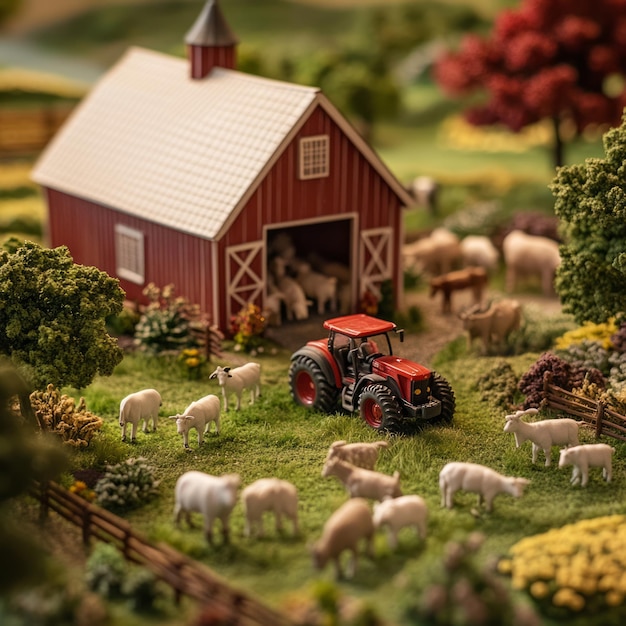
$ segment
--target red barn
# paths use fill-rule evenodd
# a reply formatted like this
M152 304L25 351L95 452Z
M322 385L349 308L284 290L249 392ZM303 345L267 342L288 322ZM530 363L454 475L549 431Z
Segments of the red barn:
M263 306L267 281L268 247L278 232L288 233L300 254L314 253L349 266L352 278L352 308L367 289L377 294L382 281L392 279L397 306L402 300L402 270L399 253L403 237L403 208L412 202L410 196L373 151L319 89L247 75L234 69L236 42L215 0L209 0L187 36L189 61L134 47L99 81L48 146L34 168L33 179L43 187L48 207L48 237L50 246L67 245L76 262L97 267L118 278L129 300L145 302L142 292L148 283L175 285L176 294L196 303L223 329L232 315L250 301Z

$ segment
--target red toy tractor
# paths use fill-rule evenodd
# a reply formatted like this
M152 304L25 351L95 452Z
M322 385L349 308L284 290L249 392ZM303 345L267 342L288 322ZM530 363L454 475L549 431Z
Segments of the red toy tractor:
M338 398L341 397L341 407L350 412L358 411L366 423L377 430L405 432L421 422L451 421L455 410L455 397L449 383L437 373L407 359L393 355L389 333L393 331L403 340L405 334L394 323L363 314L356 314L331 319L324 322L324 328L330 331L327 339L310 341L292 355L289 373L289 382L292 396L298 404L329 413L337 410Z

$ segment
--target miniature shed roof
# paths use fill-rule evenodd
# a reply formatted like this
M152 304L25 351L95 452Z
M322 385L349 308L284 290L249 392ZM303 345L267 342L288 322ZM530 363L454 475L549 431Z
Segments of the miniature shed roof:
M232 70L214 68L206 79L194 80L188 76L188 64L185 60L138 48L131 48L98 83L47 147L33 170L33 179L43 186L59 190L180 231L211 240L221 237L287 144L318 104L348 133L353 142L407 204L410 200L404 189L366 144L318 89L258 77Z

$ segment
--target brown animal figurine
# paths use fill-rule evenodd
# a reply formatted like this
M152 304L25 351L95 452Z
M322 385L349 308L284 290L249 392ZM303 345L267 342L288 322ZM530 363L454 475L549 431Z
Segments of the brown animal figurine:
M484 290L487 286L488 278L487 271L481 267L468 267L461 270L453 271L431 279L430 282L430 298L434 297L440 290L442 294L442 312L447 313L451 312L451 296L454 291L467 289L471 289L473 293L474 303L479 304L482 299Z

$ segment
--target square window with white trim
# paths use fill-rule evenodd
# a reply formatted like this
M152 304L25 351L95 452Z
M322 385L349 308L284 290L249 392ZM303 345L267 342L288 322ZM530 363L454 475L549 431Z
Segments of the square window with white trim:
M125 279L137 284L143 284L145 280L144 245L144 234L140 231L133 229L118 223L115 227L116 272L118 277Z
M329 135L319 135L301 138L299 145L299 179L309 179L325 177L329 175Z

